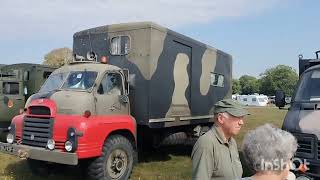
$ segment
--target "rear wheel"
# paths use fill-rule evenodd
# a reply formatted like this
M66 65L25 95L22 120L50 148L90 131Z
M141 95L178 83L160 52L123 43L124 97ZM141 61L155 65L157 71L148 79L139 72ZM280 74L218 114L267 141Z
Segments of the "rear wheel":
M123 136L119 135L114 135L107 139L104 144L102 152L102 155L91 162L88 167L88 173L89 177L93 179L104 180L125 180L129 179L130 174L137 159L137 153L128 139Z

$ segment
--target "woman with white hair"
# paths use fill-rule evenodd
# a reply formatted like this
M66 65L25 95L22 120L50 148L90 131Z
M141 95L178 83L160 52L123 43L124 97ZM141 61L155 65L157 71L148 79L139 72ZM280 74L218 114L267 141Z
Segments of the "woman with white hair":
M289 172L291 163L291 159L294 155L297 149L297 142L294 136L288 132L282 130L278 128L273 127L269 124L261 126L254 130L247 133L243 141L242 149L246 160L248 164L255 172L253 176L242 179L249 180L275 180L296 179L293 173Z

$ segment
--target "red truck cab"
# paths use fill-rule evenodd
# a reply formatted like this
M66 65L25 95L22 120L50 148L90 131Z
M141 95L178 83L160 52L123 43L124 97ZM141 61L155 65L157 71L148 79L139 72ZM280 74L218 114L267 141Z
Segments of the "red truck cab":
M87 63L82 62L64 66L52 73L52 74L39 92L31 97L27 103L25 113L15 117L12 121L7 139L8 143L1 143L1 149L7 152L17 155L21 158L26 158L39 161L53 162L62 164L77 165L80 159L95 158L91 166L93 167L101 161L106 161L102 164L107 164L108 168L102 172L103 176L114 178L125 176L131 171L133 164L136 159L136 124L135 120L129 113L129 103L127 95L126 76L123 70L111 65L91 62ZM93 174L102 174L96 170L98 169L89 167L89 171L94 171Z

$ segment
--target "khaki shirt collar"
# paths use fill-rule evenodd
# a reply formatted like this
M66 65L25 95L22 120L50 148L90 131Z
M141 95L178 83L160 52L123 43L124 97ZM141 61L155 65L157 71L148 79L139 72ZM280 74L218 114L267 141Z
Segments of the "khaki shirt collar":
M223 132L215 125L214 124L212 130L218 140L221 144L229 144L231 142L231 138L230 137L229 141L226 139L223 133Z

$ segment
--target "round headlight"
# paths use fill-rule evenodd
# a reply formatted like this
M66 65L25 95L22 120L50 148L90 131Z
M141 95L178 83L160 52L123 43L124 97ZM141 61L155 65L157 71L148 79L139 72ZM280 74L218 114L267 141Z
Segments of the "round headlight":
M73 146L72 142L68 141L66 141L65 146L66 151L68 152L72 151L73 147L71 146Z
M54 150L55 146L55 141L53 139L49 139L47 143L47 148L50 150Z
M14 135L10 133L8 133L7 138L7 142L11 144L13 143L14 139Z

